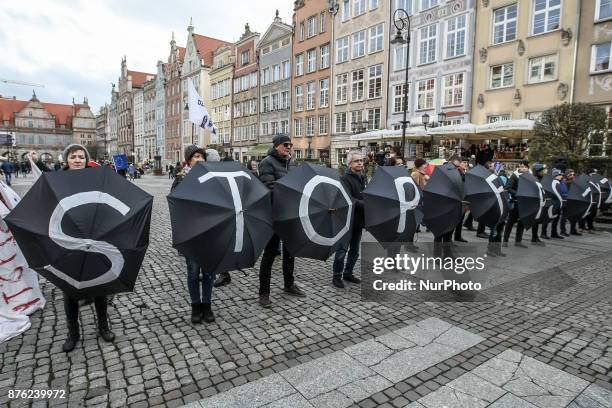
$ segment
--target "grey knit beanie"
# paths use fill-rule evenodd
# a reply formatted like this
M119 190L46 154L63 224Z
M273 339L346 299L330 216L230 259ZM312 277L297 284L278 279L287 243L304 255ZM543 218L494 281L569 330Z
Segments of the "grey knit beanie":
M63 161L67 163L67 161L69 153L78 150L82 150L85 152L86 164L88 164L89 163L91 159L88 151L83 145L74 143L67 146L64 150L62 156Z

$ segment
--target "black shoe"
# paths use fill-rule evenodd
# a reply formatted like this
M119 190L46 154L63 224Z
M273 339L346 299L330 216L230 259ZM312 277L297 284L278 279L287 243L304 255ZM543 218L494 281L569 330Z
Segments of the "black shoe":
M464 223L464 227L469 231L475 231L474 227L472 226L474 225L465 225Z
M212 313L211 304L209 303L203 303L202 302L201 307L202 320L207 323L211 323L215 321L215 317L213 311Z
M332 282L333 286L337 287L338 288L345 288L344 282L339 278L333 278Z
M515 245L515 247L523 248L527 248L529 247L521 242L516 242Z
M575 231L573 231L572 230L571 235L580 236L584 235L583 234L579 232Z
M353 275L351 274L352 275L343 276L343 280L349 282L357 284L360 284L361 282L361 280Z
M269 295L260 295L259 298L259 304L264 308L269 308L271 307L271 303Z
M540 238L548 240L551 239L547 236L549 235L543 234L540 236Z
M542 241L540 240L532 240L531 243L533 245L542 246L542 247L547 245Z
M68 334L67 338L62 347L63 352L69 352L73 350L78 342L80 338L78 320L74 322L68 322L67 327L68 325Z
M561 235L564 237L569 237L570 235L566 232L561 232Z
M103 330L99 331L99 334L105 342L111 342L115 339L115 335L114 334L110 329L105 329L107 330Z
M191 306L192 310L191 315L191 322L194 324L198 324L202 322L201 313L201 305L202 304L198 303L196 304L192 304Z
M100 302L99 298L96 298L95 303L96 314L97 316L98 332L99 336L103 338L104 341L109 342L114 341L115 337L114 333L110 330L108 318L107 309L108 302L107 298L102 298L102 301Z
M300 297L304 297L307 295L294 283L292 286L284 288L284 293L285 293L292 296Z
M551 238L554 239L559 239L561 240L565 238L560 235L556 234L553 235L551 235Z
M489 235L485 233L478 233L477 236L479 238L488 239L489 237Z
M227 285L231 283L231 278L229 273L225 272L221 273L219 276L215 281L213 285L215 287L221 287Z
M468 241L460 237L459 238L455 238L454 241L457 242L467 243Z

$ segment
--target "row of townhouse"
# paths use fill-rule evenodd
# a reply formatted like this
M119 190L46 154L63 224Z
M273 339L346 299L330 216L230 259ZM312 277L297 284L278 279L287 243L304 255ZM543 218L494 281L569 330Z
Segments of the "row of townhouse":
M167 63L159 63L156 76L127 70L123 61L119 89L106 113L110 119L115 110L117 147L127 153L142 151L145 158L154 152L168 161L179 161L183 147L191 143L213 145L237 160L245 161L265 156L274 133L287 133L293 138L295 158L319 159L337 164L348 148L357 146L351 135L371 130L400 128L405 109L410 126L421 126L424 113L434 120L443 116L445 124L468 123L481 124L505 119L537 118L545 110L563 102L588 102L610 108L612 104L612 0L295 0L292 25L286 24L276 15L264 35L251 31L248 23L237 42L231 43L195 34L190 23L186 48L177 47L173 38ZM216 138L189 122L185 108L187 78L192 78L219 130ZM410 26L408 43L396 42L397 26ZM147 96L143 83L157 80ZM414 157L416 145L409 143L407 154ZM146 100L155 100L157 109L151 109ZM380 148L379 141L370 141L371 148ZM146 127L147 117L158 125ZM126 109L133 113L131 120L126 117Z

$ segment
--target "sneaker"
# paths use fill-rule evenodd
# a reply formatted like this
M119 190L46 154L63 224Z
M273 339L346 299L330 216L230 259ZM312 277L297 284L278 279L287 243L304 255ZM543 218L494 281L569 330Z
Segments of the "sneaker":
M269 295L260 295L259 298L259 304L264 308L269 308L271 307L271 303Z
M343 279L338 278L334 278L332 281L333 286L337 287L338 288L345 288L345 286L342 280Z
M304 297L307 295L294 283L292 286L284 288L284 293L293 296L300 297Z
M353 275L352 274L350 275L344 276L343 279L345 281L357 284L361 283L361 280Z
M479 238L488 239L489 237L489 235L485 233L478 233L477 236Z

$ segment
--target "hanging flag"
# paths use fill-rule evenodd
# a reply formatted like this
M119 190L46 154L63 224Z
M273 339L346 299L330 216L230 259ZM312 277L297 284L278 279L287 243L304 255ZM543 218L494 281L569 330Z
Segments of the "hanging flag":
M202 99L198 93L190 77L188 79L188 100L189 120L202 128L207 129L211 132L211 144L218 144L217 135L217 129L212 120L206 108L205 107Z
M115 167L115 171L126 169L129 167L127 155L123 154L117 154L113 156L113 160Z
M33 160L30 153L27 154L27 155L34 178L36 180L41 176L42 172Z

